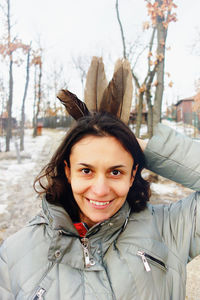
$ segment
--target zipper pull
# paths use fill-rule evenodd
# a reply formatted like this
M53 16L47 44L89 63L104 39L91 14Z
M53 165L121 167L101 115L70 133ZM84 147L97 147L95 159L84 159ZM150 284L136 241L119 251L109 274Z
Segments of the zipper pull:
M89 239L84 237L84 238L81 239L81 244L82 242L84 256L85 262L85 267L88 268L94 265L95 265L95 261L94 260L90 258L89 247Z
M145 269L147 272L151 271L150 265L149 264L145 256L145 253L142 251L138 251L137 253L142 259Z
M43 298L43 294L47 291L43 288L40 288L37 292L34 298L32 299L35 300L42 300Z
M89 253L88 248L87 250L84 246L83 251L84 251L85 265L87 268L91 266L91 261L90 260Z

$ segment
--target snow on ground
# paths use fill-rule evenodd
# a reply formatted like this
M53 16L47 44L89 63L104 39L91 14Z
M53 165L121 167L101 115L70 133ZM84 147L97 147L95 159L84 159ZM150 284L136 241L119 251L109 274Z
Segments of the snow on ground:
M181 189L177 188L177 184L169 183L151 183L151 189L155 194L160 195L161 198L163 194L164 195L170 195L176 198L174 199L177 200L177 197L182 197L183 195L183 191Z
M0 241L20 228L29 220L33 217L40 208L40 200L37 199L36 194L33 188L33 183L35 178L43 167L48 161L56 146L63 136L63 131L53 130L43 130L43 134L35 138L32 137L32 130L26 130L25 139L25 151L20 153L21 159L21 163L18 163L14 140L11 141L11 152L0 152ZM5 142L1 137L1 146Z
M186 135L200 142L200 134L196 128L189 124L183 124L183 122L177 122L164 119L162 121L163 124L168 126L172 128L178 132L182 134ZM147 135L148 134L147 129L147 128L146 124L141 124L140 132L140 136L143 137ZM130 126L131 130L135 131L135 125L131 124Z
M162 123L172 128L178 132L184 135L186 135L198 141L200 141L200 135L197 129L193 126L189 124L183 124L183 122L176 122L167 120L163 120Z
M154 204L162 203L167 204L177 201L186 197L191 193L192 193L192 190L188 188L183 187L183 186L172 181L166 179L160 176L158 176L158 182L153 182L150 184L151 190L151 196L150 201Z

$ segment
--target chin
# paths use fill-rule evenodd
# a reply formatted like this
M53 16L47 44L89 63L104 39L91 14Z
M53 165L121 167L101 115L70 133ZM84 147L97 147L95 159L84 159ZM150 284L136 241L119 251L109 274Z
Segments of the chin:
M100 223L110 218L111 216L112 215L108 215L106 216L105 216L101 218L94 218L94 217L90 219L91 223L98 224L96 223Z

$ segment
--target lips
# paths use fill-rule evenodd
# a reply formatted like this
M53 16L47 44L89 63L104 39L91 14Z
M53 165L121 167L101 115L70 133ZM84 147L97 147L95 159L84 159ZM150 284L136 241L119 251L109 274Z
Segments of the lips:
M101 202L90 200L89 199L90 203L101 206L104 205L106 205L110 203L109 201L107 202Z
M86 198L93 207L98 208L104 208L108 206L109 206L109 205L112 201L113 200L109 201L100 201L92 200L88 198Z

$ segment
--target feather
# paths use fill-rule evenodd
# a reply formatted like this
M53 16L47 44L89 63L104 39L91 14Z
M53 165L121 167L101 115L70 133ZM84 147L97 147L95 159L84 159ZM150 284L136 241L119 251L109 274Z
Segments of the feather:
M123 97L123 86L122 84L123 80L122 75L123 77L123 70L122 61L118 60L115 65L114 74L112 79L109 83L109 84L104 93L100 107L100 111L106 111L111 113L114 115L119 117L120 109L120 105L122 101Z
M90 67L87 74L85 89L84 94L84 99L87 106L89 110L94 111L98 111L103 95L104 91L106 88L108 83L106 77L103 63L102 58L97 57L93 57L91 63Z
M89 112L85 103L78 99L76 95L72 93L67 90L60 90L58 94L57 93L57 97L65 107L69 114L76 120L86 115L89 115Z
M100 107L100 111L106 111L111 113L115 115L121 119L124 123L128 123L130 112L132 100L132 94L133 90L132 83L132 75L130 65L128 61L123 59L118 59L115 65L114 73L113 77L105 91L102 100Z
M130 64L128 61L129 60L123 60L123 98L121 107L120 118L123 122L127 124L129 120L131 107L132 101L133 90L132 79L132 74Z

